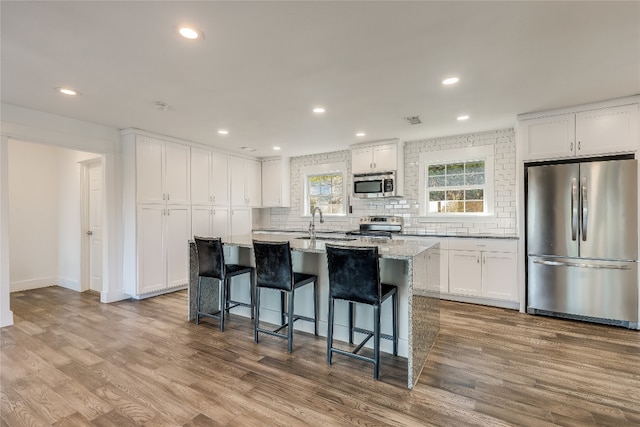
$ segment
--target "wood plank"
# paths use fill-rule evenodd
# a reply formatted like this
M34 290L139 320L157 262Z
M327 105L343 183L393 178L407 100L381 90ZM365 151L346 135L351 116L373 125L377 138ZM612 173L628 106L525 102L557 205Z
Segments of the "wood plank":
M286 353L286 341L262 336L259 345L253 342L252 320L232 314L222 334L214 321L196 325L186 320L186 290L145 300L101 304L96 295L51 287L10 294L15 325L2 329L0 336L1 426L44 425L69 426L173 426L228 425L261 426L331 425L518 426L640 426L640 331L522 314L515 311L446 301L441 302L441 331L415 389L405 389L406 359L383 354L380 381L373 380L371 364L335 355L333 366L326 365L326 339L295 331L293 354Z

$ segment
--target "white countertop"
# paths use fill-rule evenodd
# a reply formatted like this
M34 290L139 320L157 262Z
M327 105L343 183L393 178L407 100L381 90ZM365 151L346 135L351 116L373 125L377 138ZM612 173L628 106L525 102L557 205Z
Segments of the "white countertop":
M274 242L279 241L289 241L292 250L313 253L326 253L325 245L329 244L345 246L358 246L363 247L378 246L381 258L400 259L410 259L423 252L433 247L437 247L439 243L437 239L426 239L419 241L407 241L400 239L383 239L367 237L362 237L356 238L352 236L355 240L323 240L323 233L318 233L316 240L300 239L297 237L303 237L307 234L290 232L276 233L261 232L247 235L232 236L222 241L227 245L249 248L253 248L253 240L268 241ZM324 236L325 237L335 237L335 233L333 236Z

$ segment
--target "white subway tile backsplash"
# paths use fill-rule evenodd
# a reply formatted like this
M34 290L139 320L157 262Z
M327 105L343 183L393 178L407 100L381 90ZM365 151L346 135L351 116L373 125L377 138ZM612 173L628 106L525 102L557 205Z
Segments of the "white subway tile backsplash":
M417 234L433 234L438 233L457 234L516 234L516 164L515 133L513 128L472 134L405 142L405 193L403 198L372 200L351 198L352 212L347 218L333 219L326 217L322 229L327 230L348 230L356 228L359 217L374 215L395 215L405 218L405 231ZM481 221L430 222L424 218L419 218L419 205L418 201L419 187L419 166L417 162L420 153L475 146L485 146L493 144L495 153L494 170L494 217ZM308 218L300 218L300 202L302 195L300 171L303 167L324 163L345 162L348 166L348 188L351 188L351 153L347 150L334 152L291 158L291 208L273 208L270 215L262 216L271 222L260 226L267 228L305 229L308 225Z

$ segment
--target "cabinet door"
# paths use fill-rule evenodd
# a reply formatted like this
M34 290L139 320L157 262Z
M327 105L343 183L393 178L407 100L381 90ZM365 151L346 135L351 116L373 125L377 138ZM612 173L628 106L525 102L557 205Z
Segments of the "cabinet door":
M638 147L638 104L602 109L577 113L576 118L576 125L577 155L591 155L633 151L637 151Z
M232 206L247 206L247 198L245 192L245 183L246 179L245 166L245 159L234 157L230 157L230 185L231 193L230 197Z
M251 233L252 229L251 212L251 208L233 208L231 211L231 235L235 236L242 235L246 235Z
M262 190L261 179L262 181L261 172L261 162L252 160L246 160L246 193L248 201L248 205L252 207L262 207L262 195L261 197Z
M439 270L439 282L438 286L441 293L449 293L449 268L448 251L441 249L435 249L430 252L430 260L433 262L429 265L437 266Z
M575 152L575 114L566 114L521 121L519 125L519 131L523 146L523 156L525 160L544 159L567 157L573 156Z
M212 211L212 236L216 237L220 237L224 240L228 238L230 234L229 229L229 209L227 208L214 207Z
M515 253L502 253L484 252L482 255L482 296L490 298L513 301L518 301L517 270L517 257Z
M163 172L163 142L149 138L140 137L136 139L136 181L137 199L138 203L164 203Z
M166 245L167 287L169 288L188 284L189 259L188 240L191 238L190 233L190 220L189 207L174 206L168 208L165 217L166 224L165 229L166 236L165 241Z
M212 224L212 209L207 206L192 206L191 213L191 230L192 228L191 236L206 237L213 237Z
M179 144L165 143L165 171L164 176L165 190L167 203L176 204L188 204L190 192L189 177L189 168L190 150L188 146Z
M282 183L280 167L280 160L270 160L262 162L262 207L268 207L281 206Z
M377 171L389 171L398 169L397 157L397 153L398 149L396 144L389 145L382 145L373 147L373 157L374 169Z
M352 162L352 173L368 173L372 171L373 163L372 147L364 147L362 148L356 148L351 150Z
M191 184L191 203L194 204L205 205L212 202L211 183L211 152L207 150L191 147L191 162L190 166Z
M211 170L212 201L216 205L229 206L229 156L217 153L212 153Z
M142 294L161 290L166 288L166 274L163 239L165 209L163 205L139 205L137 215L137 267L138 271L137 286L137 294Z
M449 250L449 293L456 294L474 296L481 296L482 283L481 281L482 275L481 252L477 251L467 251Z

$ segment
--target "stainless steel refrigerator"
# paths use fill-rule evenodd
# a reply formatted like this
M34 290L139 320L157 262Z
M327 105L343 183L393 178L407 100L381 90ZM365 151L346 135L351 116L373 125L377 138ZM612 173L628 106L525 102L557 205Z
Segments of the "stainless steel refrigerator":
M623 326L635 329L638 325L638 243L637 160L608 160L531 166L527 167L527 237L527 312L534 314L549 314Z

